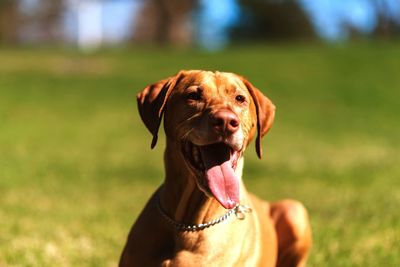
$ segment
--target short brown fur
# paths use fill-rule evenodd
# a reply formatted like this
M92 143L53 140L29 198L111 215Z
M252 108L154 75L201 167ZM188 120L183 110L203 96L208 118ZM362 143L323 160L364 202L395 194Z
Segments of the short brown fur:
M261 157L261 138L271 128L276 108L269 99L243 77L231 73L200 71L181 71L176 75L151 85L138 94L138 105L141 118L153 136L152 147L156 146L158 130L163 117L166 136L166 147L164 156L165 172L165 181L156 191L150 199L133 226L122 254L119 266L123 267L132 266L189 266L219 266L277 266L281 267L304 266L311 246L311 230L306 209L301 203L293 200L284 200L274 203L268 203L247 192L244 184L240 181L240 202L249 205L253 211L247 214L244 220L232 219L200 231L179 231L166 222L157 207L158 203L175 221L196 224L211 220L226 212L219 202L209 195L202 185L202 181L187 165L181 150L182 140L186 138L199 145L211 143L216 138L209 125L210 116L221 110L227 110L236 116L240 122L240 134L231 138L231 142L243 151L256 134L256 152ZM187 95L192 91L197 92L201 90L201 100L197 101L188 100ZM245 102L240 103L234 98L238 95L244 96ZM241 169L237 172L241 175Z

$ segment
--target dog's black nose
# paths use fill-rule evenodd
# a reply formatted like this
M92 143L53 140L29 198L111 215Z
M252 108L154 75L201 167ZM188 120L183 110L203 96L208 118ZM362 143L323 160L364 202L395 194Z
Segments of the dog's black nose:
M237 115L233 112L229 110L220 110L215 113L212 114L211 119L212 126L215 131L219 134L232 134L236 132L239 128L240 124L240 121Z

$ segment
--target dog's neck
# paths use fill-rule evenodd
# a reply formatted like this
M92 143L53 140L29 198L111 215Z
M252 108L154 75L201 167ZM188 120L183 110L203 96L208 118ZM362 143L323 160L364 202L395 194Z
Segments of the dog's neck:
M180 150L180 145L175 142L167 141L166 149L164 155L166 177L160 192L160 198L162 205L162 207L169 216L176 221L182 223L197 224L212 220L226 212L219 202L212 197L208 197L205 193L198 188L194 175L183 162L185 161ZM241 174L241 165L239 171Z

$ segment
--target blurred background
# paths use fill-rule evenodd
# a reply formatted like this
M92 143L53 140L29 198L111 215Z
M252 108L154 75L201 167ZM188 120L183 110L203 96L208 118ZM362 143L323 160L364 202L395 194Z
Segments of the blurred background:
M138 117L135 95L147 85L172 75L182 69L203 69L235 72L245 76L275 103L277 110L274 127L263 140L263 159L258 161L252 143L246 153L244 180L249 190L270 201L286 198L298 199L308 207L313 228L314 242L308 266L355 267L400 266L400 178L400 0L185 0L0 0L0 266L116 266L130 227L152 193L163 181L163 137L154 150L150 150L151 137Z
M93 49L101 46L139 44L152 44L178 46L196 46L208 49L220 49L231 43L247 41L284 41L321 39L329 41L340 41L364 38L392 39L400 37L400 2L396 0L357 0L341 1L323 0L319 1L309 0L288 1L280 0L192 0L188 1L144 0L3 0L0 5L1 18L0 25L0 40L7 44L58 44L75 45L83 49Z

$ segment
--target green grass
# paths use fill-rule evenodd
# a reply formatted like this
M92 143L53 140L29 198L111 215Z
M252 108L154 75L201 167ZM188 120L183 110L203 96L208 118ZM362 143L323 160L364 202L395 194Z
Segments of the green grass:
M147 49L107 50L88 55L72 51L29 49L0 49L0 266L115 266L130 228L147 199L163 178L162 154L163 140L152 152L149 147L151 139L141 122L136 109L135 94L146 85L175 73L180 69L207 69L237 72L247 77L273 100L278 109L274 127L264 140L264 159L257 161L253 147L247 151L244 179L249 189L264 198L272 201L283 198L297 198L309 208L314 234L314 244L308 266L386 266L400 266L400 120L400 44L362 44L326 47L317 45L236 47L220 53L208 54L203 52Z

